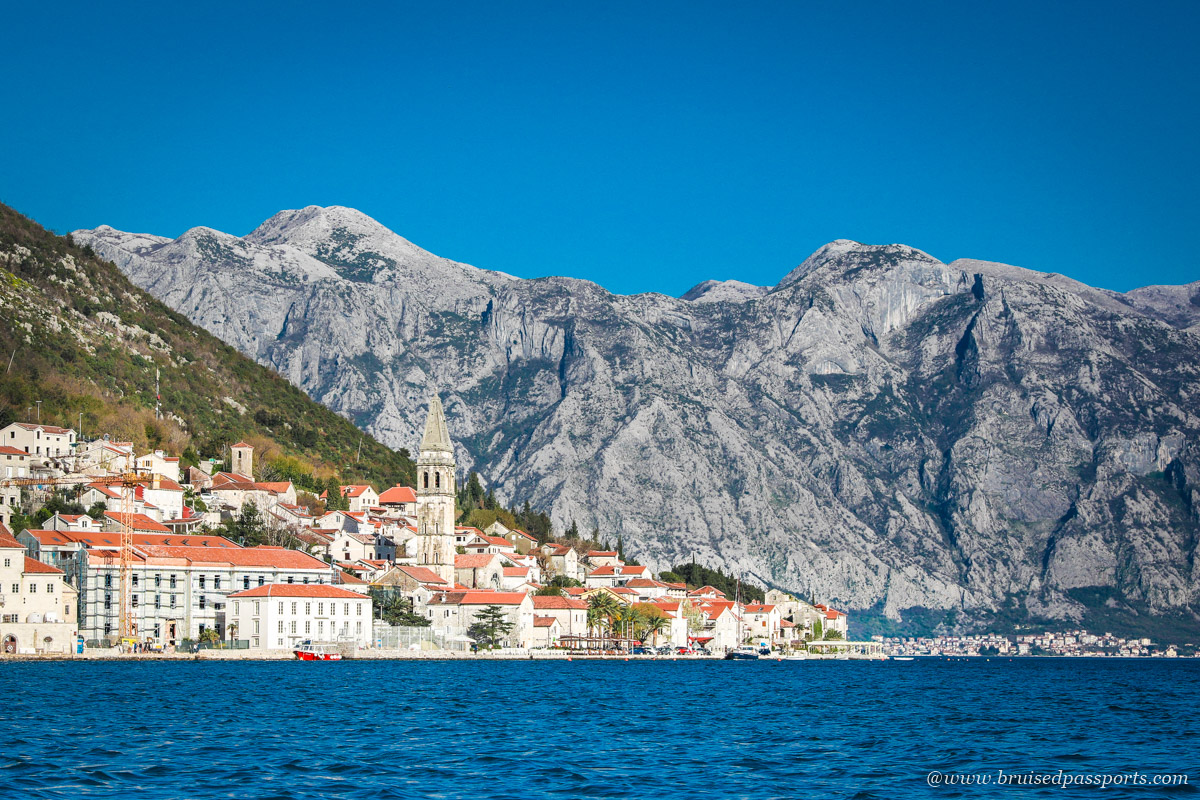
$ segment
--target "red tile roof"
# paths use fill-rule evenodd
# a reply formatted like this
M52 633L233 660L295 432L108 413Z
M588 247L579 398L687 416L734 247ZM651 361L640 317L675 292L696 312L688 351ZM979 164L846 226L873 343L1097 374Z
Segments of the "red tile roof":
M170 529L157 522L144 514L130 514L128 517L128 525L136 531L153 532L161 532L170 533ZM105 517L118 525L126 525L125 515L119 512L105 511Z
M63 574L62 570L26 556L25 558L24 573L40 573Z
M477 554L456 554L454 563L455 569L473 569L486 567L497 557L496 554L482 553Z
M425 567L411 566L401 566L397 568L405 574L422 584L444 584L447 582L435 572Z
M373 491L373 488L369 485L345 485L340 487L343 497L350 498L356 498L364 494L369 489Z
M535 595L532 597L534 609L566 609L585 610L589 608L588 602L571 597L542 595Z
M519 605L529 596L521 592L499 592L479 590L469 590L457 592L449 592L437 595L431 599L429 604L460 605Z
M8 529L0 524L0 548L19 549L25 549L23 545L9 533Z
M406 503L416 503L415 491L410 487L402 486L398 485L386 490L379 497L379 504Z
M587 558L600 557L618 557L618 551L591 551L587 553Z
M151 556L178 558L200 563L226 563L239 566L285 569L329 570L329 566L324 562L299 551L275 547L262 546L250 548L222 548L142 545L137 548Z
M628 581L626 587L636 589L641 588L665 588L659 582L651 579L643 578L635 578Z
M4 445L6 446L0 446L0 454L11 455L19 455L23 457L29 455L24 451L15 447Z
M517 529L513 529L508 532L511 534L515 534L521 537L523 537L530 541L536 542L537 538L521 530Z
M365 595L352 591L325 584L297 584L275 583L233 593L227 596L231 599L266 597L284 597L350 599L364 600L369 598Z
M503 577L526 577L529 572L529 567L503 567Z
M55 426L35 424L31 423L12 423L28 431L33 431L40 428L45 432L51 434L58 435L70 433L70 429L63 428Z
M554 617L550 617L534 616L534 628L545 627L551 627L559 621Z

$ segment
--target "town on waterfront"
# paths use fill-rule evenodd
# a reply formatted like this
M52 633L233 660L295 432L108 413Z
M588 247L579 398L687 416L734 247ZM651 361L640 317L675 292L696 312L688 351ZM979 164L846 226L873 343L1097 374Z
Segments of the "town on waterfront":
M417 486L337 485L317 496L299 492L290 480L256 479L254 446L242 441L229 446L229 464L210 459L184 466L180 457L159 449L137 456L132 444L104 436L84 442L75 430L46 424L14 422L0 430L0 516L5 592L0 634L4 653L12 656L200 653L220 650L222 655L319 657L459 655L482 652L532 655L723 656L738 651L792 658L873 658L919 656L1115 655L1177 657L1177 647L1077 630L1059 633L852 639L847 612L774 588L765 591L713 570L686 564L656 575L615 548L571 538L538 537L496 519L484 529L460 524L462 492L441 402L432 397L416 464ZM466 494L483 494L473 475Z

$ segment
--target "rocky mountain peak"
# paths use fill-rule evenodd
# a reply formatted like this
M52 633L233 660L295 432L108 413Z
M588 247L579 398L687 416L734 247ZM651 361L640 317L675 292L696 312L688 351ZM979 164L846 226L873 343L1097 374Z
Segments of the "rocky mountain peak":
M853 278L866 269L890 269L907 263L921 265L941 265L940 261L917 249L903 244L879 245L870 245L846 239L838 239L820 247L802 263L786 275L774 288L778 290L799 282L809 275L820 272L827 279Z
M967 618L1082 619L1091 609L1181 609L1200 601L1200 578L1192 568L1200 535L1200 339L1163 321L1190 321L1192 287L1118 295L1055 276L987 262L943 263L916 248L838 240L821 247L771 290L735 281L704 281L682 297L613 295L585 281L561 278L521 280L435 257L350 209L311 207L278 214L241 242L256 269L230 269L232 242L228 251L197 249L176 260L169 244L138 250L110 229L75 233L165 301L396 448L418 446L428 396L440 386L459 466L477 471L499 499L547 509L560 529L573 522L624 543L642 562L661 569L688 558L895 619L942 610ZM293 280L303 258L325 271L317 279Z

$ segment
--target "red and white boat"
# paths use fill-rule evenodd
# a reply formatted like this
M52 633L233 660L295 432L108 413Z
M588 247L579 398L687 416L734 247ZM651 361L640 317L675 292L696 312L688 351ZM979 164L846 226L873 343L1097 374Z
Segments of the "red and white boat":
M303 644L293 651L297 659L307 661L333 661L342 660L343 656L334 645L320 644Z

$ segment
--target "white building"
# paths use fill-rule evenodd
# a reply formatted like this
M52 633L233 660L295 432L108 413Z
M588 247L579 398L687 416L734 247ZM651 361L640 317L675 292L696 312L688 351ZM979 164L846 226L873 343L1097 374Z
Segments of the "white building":
M0 445L13 447L30 455L38 455L51 458L64 458L74 455L76 436L75 430L56 426L14 422L0 430Z
M163 450L156 450L135 460L139 473L162 476L177 483L181 480L180 469L180 458L168 456Z
M0 646L5 654L38 653L73 654L76 641L77 619L77 597L74 588L65 583L63 571L28 557L24 546L10 535L6 528L0 526Z
M373 601L365 595L337 587L324 585L268 584L228 595L225 618L227 638L249 640L251 649L276 650L292 650L302 641L352 643L358 647L368 647L372 641Z
M374 488L369 485L346 485L340 487L342 496L347 500L349 512L365 512L378 506L380 497Z
M215 628L223 637L222 618L228 594L274 583L329 585L334 579L332 567L302 552L276 547L243 548L222 537L181 534L135 534L130 580L133 621L136 637L170 646L178 646L184 638L196 640L204 629ZM57 532L57 537L77 536L80 540L73 568L80 591L80 632L89 640L113 639L120 631L120 537L118 533L90 534Z
M424 610L431 622L431 626L451 636L465 635L480 613L488 606L499 606L504 612L506 621L512 626L508 634L503 637L502 645L507 647L526 648L531 647L534 639L534 608L532 598L523 592L458 591L436 595L428 601Z

